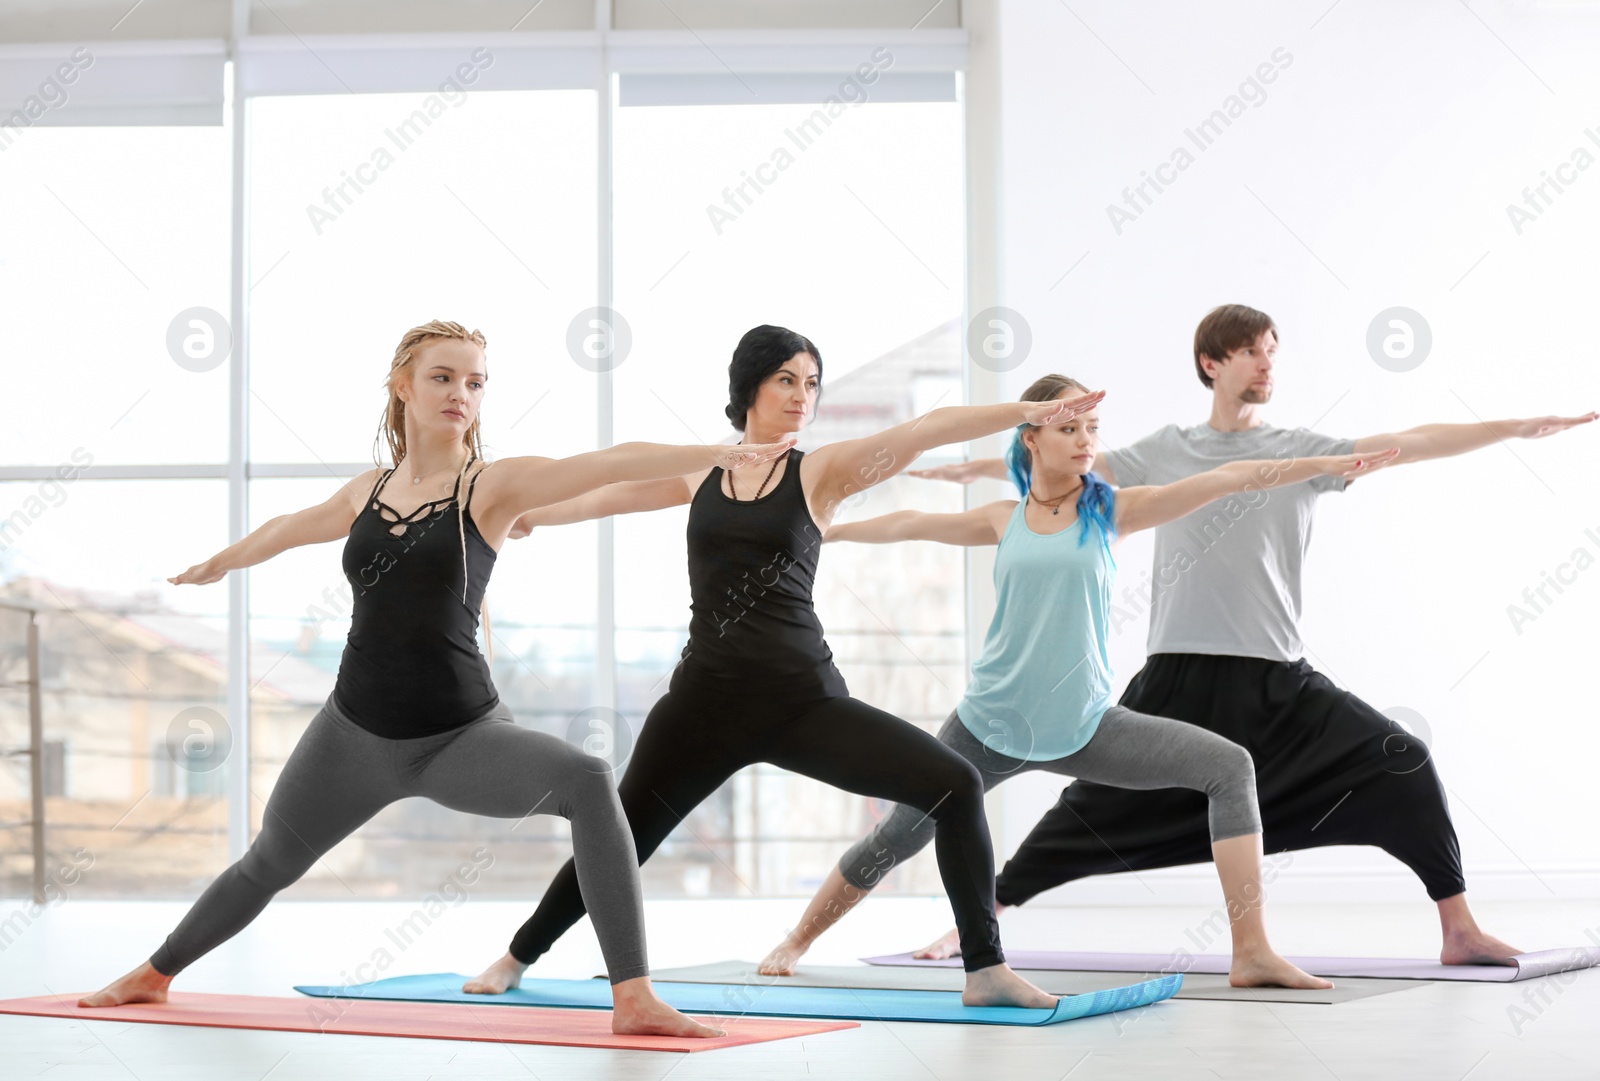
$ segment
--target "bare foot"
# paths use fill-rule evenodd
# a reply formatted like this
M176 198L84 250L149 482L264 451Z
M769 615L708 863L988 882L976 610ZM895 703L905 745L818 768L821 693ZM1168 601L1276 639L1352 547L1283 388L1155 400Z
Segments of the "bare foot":
M758 965L758 974L765 976L793 976L797 960L806 952L807 947L795 943L792 938L787 938L772 950Z
M960 954L959 935L957 929L952 929L944 935L927 946L914 952L912 956L917 959L943 960Z
M528 966L519 961L508 952L477 977L464 984L463 991L467 993L480 994L500 994L520 986L522 976Z
M1057 997L1048 994L1026 980L1003 963L967 973L965 989L962 996L963 1004L971 1006L1013 1006L1043 1009L1054 1009L1058 1002Z
M700 1023L671 1007L657 997L648 977L640 977L612 985L614 1003L612 1032L619 1035L654 1035L695 1038L714 1038L727 1035L724 1030Z
M1229 984L1235 987L1280 987L1302 989L1328 989L1336 986L1330 981L1310 975L1269 949L1255 954L1235 953L1229 973Z
M110 1007L135 1003L166 1003L168 996L168 989L172 978L159 973L147 961L131 972L100 991L80 999L78 1003L79 1007Z
M1479 931L1446 937L1440 956L1441 963L1447 965L1505 965L1510 963L1510 958L1522 952L1498 939Z

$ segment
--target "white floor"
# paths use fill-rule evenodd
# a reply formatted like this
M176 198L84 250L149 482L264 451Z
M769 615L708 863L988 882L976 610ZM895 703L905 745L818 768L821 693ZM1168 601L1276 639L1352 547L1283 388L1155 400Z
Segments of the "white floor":
M1031 1030L975 1026L863 1023L859 1029L694 1055L229 1030L0 1016L0 1078L269 1081L338 1077L341 1081L506 1078L773 1079L806 1077L1073 1081L1193 1078L1489 1081L1500 1078L1600 1078L1600 970L1516 984L1441 984L1335 1005L1169 1001L1147 1009ZM499 954L522 906L474 900L445 912L409 943L397 930L413 905L279 903L239 937L183 974L178 989L289 996L291 983L360 981L377 975L472 970ZM147 955L181 912L182 905L67 901L12 937L0 953L0 998L83 991L103 984ZM800 901L701 901L649 903L652 961L658 968L732 958L757 959L800 910ZM1428 956L1438 950L1431 906L1277 906L1270 918L1276 943L1283 953ZM1207 918L1202 908L1143 907L1128 910L1043 908L1008 913L1002 923L1008 947L1172 952ZM878 899L868 903L807 959L819 964L847 964L861 954L918 946L949 923L943 900ZM1514 903L1480 906L1480 922L1524 950L1593 943L1600 935L1600 902ZM599 954L586 921L536 971L552 976L587 977L599 972ZM0 901L0 922L19 907ZM393 964L378 973L373 958Z

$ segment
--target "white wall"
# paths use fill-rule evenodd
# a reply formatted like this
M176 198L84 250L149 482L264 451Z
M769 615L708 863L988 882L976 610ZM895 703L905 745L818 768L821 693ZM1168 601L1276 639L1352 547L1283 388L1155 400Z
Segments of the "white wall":
M1055 369L1110 390L1102 412L1107 445L1126 443L1167 422L1201 423L1210 402L1191 370L1192 328L1212 305L1238 301L1269 311L1281 329L1277 390L1267 419L1354 437L1430 423L1587 411L1600 406L1593 328L1600 210L1600 5L1490 2L1209 3L1010 0L1001 7L1004 303L1023 315L1034 334L1031 356L1005 379L1008 394ZM1600 612L1600 424L1555 438L1488 448L1464 459L1415 465L1364 481L1321 504L1306 583L1308 660L1381 710L1404 705L1425 717L1462 843L1471 896L1600 896L1594 671ZM1298 856L1277 897L1426 898L1415 878L1377 849L1333 849ZM1370 357L1365 338L1374 315L1395 305L1416 309L1432 328L1432 352L1414 371L1389 372ZM1264 95L1201 152L1184 136L1265 62L1275 68ZM1118 234L1106 210L1181 145L1196 159ZM1518 633L1506 609L1581 548L1594 563ZM1583 146L1593 159L1537 218L1514 226L1506 209ZM1059 788L1035 776L1010 783L1003 834L1014 846ZM1055 891L1051 900L1150 902L1152 893L1124 876ZM1209 867L1164 875L1161 901L1214 893ZM1120 689L1143 661L1144 624L1114 642ZM1150 564L1148 537L1124 545L1122 584L1134 583Z

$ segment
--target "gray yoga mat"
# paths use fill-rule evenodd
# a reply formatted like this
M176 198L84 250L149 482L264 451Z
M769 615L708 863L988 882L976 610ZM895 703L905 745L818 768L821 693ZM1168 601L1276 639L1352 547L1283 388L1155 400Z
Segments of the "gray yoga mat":
M1441 981L1513 982L1600 965L1600 947L1575 947L1519 954L1507 965L1466 965L1448 966L1425 959L1322 957L1291 956L1287 959L1309 973L1327 978L1363 978ZM1015 969L1153 973L1173 969L1173 957L1158 954L1026 951L1007 951L1007 961ZM862 958L867 965L918 968L961 968L960 957L936 961L914 959L909 953ZM1227 955L1197 955L1186 958L1181 970L1192 980L1196 974L1227 974L1231 960Z
M795 975L788 977L759 976L755 962L727 961L696 966L653 971L652 979L682 983L749 984L860 989L960 991L964 984L964 973L944 967L798 966ZM1190 974L1185 974L1184 983L1174 998L1226 1001L1331 1004L1424 986L1427 982L1386 979L1345 979L1331 990L1303 990L1280 988L1235 988L1228 985L1226 974ZM1017 969L1020 974L1049 994L1077 995L1104 990L1116 980L1105 972Z

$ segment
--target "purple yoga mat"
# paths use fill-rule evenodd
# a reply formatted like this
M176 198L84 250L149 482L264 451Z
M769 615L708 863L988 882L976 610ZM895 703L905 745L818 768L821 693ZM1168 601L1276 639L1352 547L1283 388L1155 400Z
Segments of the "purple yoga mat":
M1426 959L1323 957L1288 957L1291 962L1308 972L1321 977L1382 978L1494 982L1512 982L1600 965L1600 947L1578 947L1539 951L1515 956L1508 965L1468 965L1448 966ZM1015 969L1149 973L1176 971L1226 975L1231 965L1227 955L1174 955L1127 953L1082 953L1035 951L1007 951L1006 960ZM915 960L910 953L861 958L866 964L899 967L961 967L960 957L941 960Z

